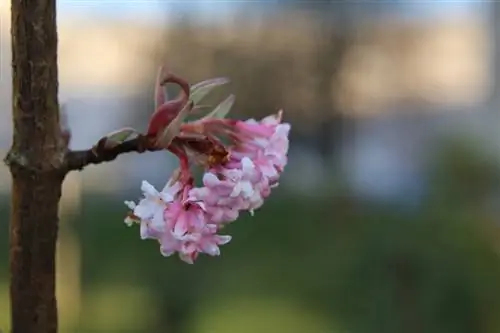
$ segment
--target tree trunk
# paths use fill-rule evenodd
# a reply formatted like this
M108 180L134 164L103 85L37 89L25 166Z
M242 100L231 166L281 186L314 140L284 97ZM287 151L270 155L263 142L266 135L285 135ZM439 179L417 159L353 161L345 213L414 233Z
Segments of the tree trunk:
M66 148L62 139L59 121L57 63L56 0L12 0L12 53L13 113L13 144L5 159L13 176L10 235L10 276L11 324L13 333L57 333L57 308L55 294L55 256L58 225L58 207L64 175L64 155Z

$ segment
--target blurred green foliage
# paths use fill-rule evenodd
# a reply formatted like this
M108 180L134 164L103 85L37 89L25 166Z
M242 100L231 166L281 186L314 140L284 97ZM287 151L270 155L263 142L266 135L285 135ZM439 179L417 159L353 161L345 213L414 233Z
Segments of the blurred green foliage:
M369 206L344 193L321 198L311 198L278 192L254 218L247 216L227 228L234 240L223 248L220 258L201 257L195 265L188 265L175 258L163 259L154 241L140 241L138 228L128 228L121 223L126 209L119 198L85 195L80 214L73 217L71 226L79 238L82 248L82 308L79 322L63 328L61 332L183 332L190 333L233 332L390 333L411 332L440 333L495 333L500 331L500 266L495 219L481 204L498 186L499 167L477 149L455 142L443 147L432 165L430 194L418 212L400 212L387 207ZM7 298L7 265L1 265L0 328L8 326ZM7 263L7 223L0 226L0 261ZM7 221L8 211L6 198L0 208L0 215Z

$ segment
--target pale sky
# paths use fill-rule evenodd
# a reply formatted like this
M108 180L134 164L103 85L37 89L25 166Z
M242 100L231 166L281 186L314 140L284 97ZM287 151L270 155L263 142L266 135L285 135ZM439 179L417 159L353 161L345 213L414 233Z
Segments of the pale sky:
M85 16L89 15L102 17L103 19L113 17L126 19L130 18L147 21L164 20L171 16L182 16L190 13L199 16L204 16L215 20L222 18L238 8L243 1L233 0L58 0L58 6L60 14L75 14L81 16Z
M241 7L250 5L254 7L260 4L264 9L266 3L275 8L272 4L276 2L272 0L58 0L60 18L64 19L69 14L75 14L79 16L86 16L90 15L95 18L104 18L133 19L149 21L159 20L163 21L168 18L190 14L199 18L203 21L217 21L226 17ZM366 6L374 7L393 4L392 11L402 15L418 19L433 18L437 15L448 15L460 13L469 13L473 11L485 11L492 1L480 0L350 0L357 6ZM323 0L308 0L309 3L320 2Z

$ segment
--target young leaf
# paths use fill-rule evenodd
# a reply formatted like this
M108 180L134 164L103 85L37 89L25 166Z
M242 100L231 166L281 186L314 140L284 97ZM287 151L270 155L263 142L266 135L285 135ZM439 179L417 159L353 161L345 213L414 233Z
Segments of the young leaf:
M217 119L222 119L226 117L229 112L235 101L235 95L231 95L228 97L216 107L213 111L203 118L204 119L210 119L208 118Z
M213 107L210 105L204 105L198 104L200 105L195 105L193 108L193 113L198 112L204 112L208 109L210 109Z
M200 82L191 86L191 91L190 98L194 103L196 105L210 92L217 87L228 83L230 79L224 78L215 78Z
M155 85L155 90L154 95L155 105L154 110L156 110L168 100L168 96L166 88L161 83L166 74L166 71L165 66L160 66L158 70Z
M135 129L128 127L127 128L123 128L119 130L114 131L106 135L104 138L106 138L105 144L105 148L109 149L114 147L128 140L133 138L138 133Z
M191 116L193 116L193 118L200 118L200 115L205 115L211 110L213 106L207 105L194 105L193 110L192 108Z
M187 103L179 113L175 119L167 126L157 138L157 142L160 146L165 148L169 146L172 141L180 132L181 126L189 114L193 107L193 101Z

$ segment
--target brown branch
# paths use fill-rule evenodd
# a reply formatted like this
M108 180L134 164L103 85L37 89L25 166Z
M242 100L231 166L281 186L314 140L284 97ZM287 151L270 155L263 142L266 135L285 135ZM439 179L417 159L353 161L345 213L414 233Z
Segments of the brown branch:
M86 150L70 151L66 152L66 171L81 170L85 167L91 164L98 164L115 160L119 155L133 152L142 153L146 151L156 151L160 149L154 147L152 140L145 136L138 136L137 138L129 140L115 146L110 147L106 147L106 138L101 139L96 146L91 149Z
M56 5L56 0L46 0L28 1L12 0L11 5L12 18L11 23L12 44L13 142L5 161L9 165L12 176L12 191L10 237L10 279L11 325L12 333L56 333L58 324L55 291L55 260L58 225L58 207L64 175L61 171L64 165L65 144L60 132L58 103Z
M67 151L65 158L65 166L62 171L64 175L71 171L84 169L88 165L113 161L120 155L133 152L140 153L167 150L175 155L179 149L184 152L186 148L195 153L204 154L209 151L216 157L222 158L221 153L224 157L228 154L225 151L221 152L219 147L213 147L213 143L209 141L201 139L192 139L180 137L174 137L170 145L166 148L156 146L156 138L151 136L144 135L140 135L135 138L116 145L110 145L106 146L107 139L103 138L92 148L87 150Z

